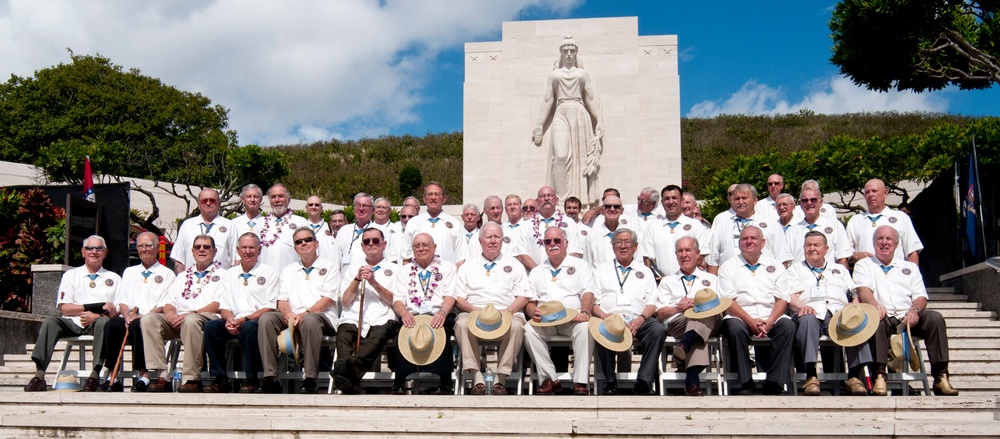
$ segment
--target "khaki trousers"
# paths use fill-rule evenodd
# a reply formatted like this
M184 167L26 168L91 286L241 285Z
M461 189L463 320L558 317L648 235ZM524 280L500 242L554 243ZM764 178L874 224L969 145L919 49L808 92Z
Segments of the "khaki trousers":
M168 324L164 314L160 313L153 313L142 316L141 324L147 369L154 371L163 371L167 368L163 341L177 338L181 339L184 346L184 352L182 362L182 381L201 380L201 370L204 364L204 334L203 327L206 322L219 319L218 315L210 313L187 313L179 331Z
M521 349L524 338L524 327L526 322L523 314L517 313L512 316L512 321L510 329L504 336L496 340L500 342L499 357L496 372L498 374L510 375L512 371L514 362ZM468 321L469 313L462 312L457 318L455 325L455 337L462 355L462 370L480 370L479 356L480 358L479 339L468 330Z

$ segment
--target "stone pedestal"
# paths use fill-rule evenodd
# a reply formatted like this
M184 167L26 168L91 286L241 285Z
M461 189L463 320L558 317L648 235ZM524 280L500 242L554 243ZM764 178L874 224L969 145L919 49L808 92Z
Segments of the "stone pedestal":
M547 143L537 146L532 142L532 132L538 118L548 75L559 60L560 44L570 34L578 47L578 59L593 81L603 116L604 140L597 185L601 190L612 186L620 190L624 200L631 200L646 186L660 188L668 184L681 184L680 105L677 60L677 39L676 35L638 36L638 17L507 22L502 24L502 42L466 43L464 98L464 202L481 204L486 196L493 194L502 198L511 193L534 198L540 186L545 186Z
M31 313L38 316L56 316L60 315L56 306L59 285L63 274L72 268L66 265L58 264L37 264L32 266L33 285L32 290Z

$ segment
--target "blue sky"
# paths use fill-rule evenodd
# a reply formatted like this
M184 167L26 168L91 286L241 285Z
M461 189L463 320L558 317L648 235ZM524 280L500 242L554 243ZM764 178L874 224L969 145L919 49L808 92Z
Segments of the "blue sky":
M682 115L708 117L719 114L778 114L808 109L820 113L872 111L935 111L971 115L1000 115L1000 91L943 91L932 93L871 93L850 83L828 61L831 42L827 25L835 1L748 1L743 2L532 0L283 0L87 0L0 0L0 77L31 76L36 70L70 61L67 48L78 54L101 54L127 69L136 68L182 90L201 93L230 110L230 127L238 132L240 144L276 145L340 139L462 130L463 43L473 41L499 41L503 21L638 16L640 35L677 34L679 43Z

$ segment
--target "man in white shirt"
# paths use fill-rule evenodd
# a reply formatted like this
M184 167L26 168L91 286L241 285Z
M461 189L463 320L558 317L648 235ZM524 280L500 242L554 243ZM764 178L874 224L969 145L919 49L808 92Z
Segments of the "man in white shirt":
M221 263L224 269L230 267L232 263L228 249L235 245L231 221L220 215L220 200L217 190L206 188L199 192L198 205L200 215L189 218L182 222L169 257L175 261L174 270L178 274L195 261L190 250L194 237L201 235L211 236L219 247L228 250L215 253L215 260Z
M555 335L571 336L574 354L573 375L573 394L578 395L589 395L589 377L594 341L589 332L589 322L594 302L595 283L590 265L585 260L567 255L568 242L563 231L558 228L548 228L543 239L548 257L529 276L529 281L534 288L535 295L526 305L525 312L533 321L525 327L525 343L538 371L539 386L536 393L543 394L555 394L563 387L556 377L556 369L551 357L548 342ZM559 310L546 308L554 302L560 304Z
M269 188L268 193L269 204L271 209L271 214L264 218L264 225L258 235L261 247L259 258L261 262L279 272L286 266L294 262L298 259L294 248L292 236L297 228L307 227L309 222L304 218L294 214L289 207L291 197L286 187L279 183ZM236 264L243 252L238 250L238 255L235 259Z
M558 210L558 198L554 189L548 186L543 186L537 193L538 212L530 221L531 229L527 231L530 235L528 239L528 253L533 261L538 264L545 259L544 247L541 241L545 230L551 227L558 227L562 229L571 243L568 251L570 255L583 258L584 245L579 233L577 223Z
M244 213L231 221L232 229L231 236L236 237L242 236L245 232L253 232L259 236L265 224L264 220L268 215L260 210L260 208L263 198L263 192L259 186L251 183L243 187L239 198L244 209ZM235 241L231 247L220 247L231 252L230 260L234 261L238 260Z
M620 315L635 339L641 342L642 355L636 381L633 390L636 395L653 395L652 383L658 379L658 369L657 365L666 335L666 330L662 323L653 317L656 309L656 284L651 271L635 255L638 248L638 240L635 232L626 228L619 228L613 235L611 243L615 253L615 259L595 266L595 277L597 285L596 301L592 311L595 318L604 319L615 312ZM616 353L600 345L595 345L595 354L605 378L606 384L603 395L618 395L616 363L621 360ZM629 354L626 361L632 361Z
M323 336L333 336L339 319L337 303L341 281L340 265L318 257L319 240L311 228L299 228L293 235L293 242L300 260L285 267L280 274L279 284L275 311L265 313L260 317L258 327L258 339L264 379L261 389L281 389L276 380L278 369L277 358L279 354L278 335L292 322L301 342L304 380L297 393L304 394L315 394L321 357ZM296 357L295 353L287 352L290 357Z
M360 192L353 197L353 205L355 222L345 225L338 234L336 241L341 252L342 256L340 262L342 272L356 260L363 260L365 256L361 242L361 236L366 229L373 226L372 218L374 205L373 201L373 197L366 193ZM383 235L386 235L386 231L381 228L378 229L383 231ZM388 250L391 243L387 243L386 249Z
M242 347L242 367L247 377L239 389L239 393L254 393L258 391L258 372L262 369L258 333L258 320L262 315L275 309L278 291L278 271L260 260L261 242L256 234L247 233L238 238L238 247L241 263L222 274L222 288L219 304L220 318L204 323L204 346L209 358L209 370L214 382L202 390L206 393L227 393L232 390L227 376L226 363L226 341L237 339ZM271 387L260 389L267 393L280 393L280 386L274 387L278 383L271 383Z
M758 209L763 219L771 220L772 222L777 219L777 211L776 211L778 196L782 193L785 186L782 175L773 174L768 177L766 184L769 196L766 198L758 202Z
M627 227L627 220L622 217L623 206L620 199L613 195L608 195L603 202L603 214L596 218L601 221L594 224L592 229L580 231L579 239L583 239L585 243L583 247L584 251L583 259L594 266L611 261L616 257L611 245L612 234L620 227Z
M404 244L405 239L403 234L403 230L400 224L391 222L390 217L392 209L388 199L380 197L375 199L371 225L382 230L388 242L386 256L391 262L401 264L400 260L401 248L408 243Z
M141 317L152 312L162 312L163 305L157 303L175 279L175 273L157 261L157 236L150 232L143 232L136 237L136 248L141 264L126 268L123 274L121 296L114 298L121 316L110 319L105 328L105 346L102 353L107 357L105 364L109 369L115 367L118 353L123 344L127 332L132 351L133 370L140 372L140 377L133 383L132 392L144 392L150 383L144 353L143 337L141 329ZM110 391L122 391L122 381L118 380L114 383L109 383Z
M200 235L193 240L192 249L195 262L178 275L170 286L156 302L156 306L164 308L162 312L151 312L141 317L144 351L150 378L153 382L147 388L148 392L171 392L171 381L160 375L167 367L163 345L165 340L180 338L184 346L182 384L177 392L201 392L203 388L200 376L204 357L204 336L203 327L206 322L217 319L222 287L222 275L226 270L220 262L214 262L217 251L228 251L228 248L219 249L210 235Z
M739 234L739 254L723 263L719 270L719 296L734 299L723 323L723 333L727 340L729 348L729 370L737 372L741 386L738 394L749 395L758 392L752 377L752 367L749 355L749 344L751 337L771 337L771 346L755 346L756 361L759 369L767 369L767 377L762 390L765 395L784 394L783 385L788 382L793 351L793 343L796 326L786 314L788 298L788 280L784 265L763 253L765 242L761 229L755 226L747 226Z
M824 253L827 262L841 264L844 268L848 268L848 260L854 253L843 225L836 219L832 220L825 216L821 215L820 208L822 201L822 194L812 189L804 189L800 195L800 203L803 209L804 218L794 223L787 233L788 240L793 253L793 260L797 262L804 260L805 256L803 252L807 232L816 231L823 233L831 250Z
M751 184L738 184L734 190L732 198L733 209L735 214L729 221L721 221L717 224L713 224L710 251L707 262L709 272L717 273L720 265L726 261L739 255L740 251L739 246L740 234L743 229L750 226L756 227L761 233L766 243L762 253L787 267L792 258L782 231L777 222L762 216L756 211L757 193Z
M84 240L82 250L85 264L64 273L60 282L57 304L60 313L60 317L48 316L42 323L31 357L36 367L34 376L24 388L25 392L40 392L48 389L44 378L56 344L60 338L68 336L93 335L93 369L82 390L86 392L96 391L99 384L98 379L105 361L103 351L104 347L105 327L109 318L118 316L118 310L113 300L121 294L121 279L117 274L101 267L107 254L107 244L101 236L93 235Z
M883 225L888 225L897 230L899 244L896 249L896 258L904 259L915 264L919 264L919 253L923 248L922 243L917 235L909 216L901 211L890 208L884 203L889 192L884 183L878 179L872 179L865 184L863 193L869 210L864 213L855 215L848 221L847 228L848 237L855 252L853 260L858 261L874 255L873 239L876 228Z
M479 339L470 329L470 325L476 325L477 321L470 321L470 314L491 305L505 315L509 313L510 326L508 331L499 338L500 342L496 372L497 379L492 390L494 394L507 395L504 383L512 371L514 361L521 348L526 320L521 312L533 294L525 269L515 258L502 255L503 231L497 223L487 223L481 228L479 237L482 253L470 256L458 270L456 284L456 306L460 311L455 324L455 337L462 354L462 366L464 373L473 375L472 395L482 395L486 393L484 377L480 369Z
M396 337L399 325L392 308L395 292L402 290L400 267L384 257L387 242L382 231L375 227L366 228L357 242L362 248L365 258L355 258L343 273L341 288L342 314L337 330L337 357L331 374L338 389L344 394L355 394L364 393L359 384L364 375L380 357L383 349L389 340Z
M874 393L883 395L887 393L885 375L889 347L888 340L902 323L910 327L912 336L924 339L934 381L934 393L938 395L958 396L958 391L951 386L948 379L949 352L946 322L939 312L926 309L928 296L918 265L900 257L897 251L900 244L897 230L892 225L883 225L876 228L873 239L875 255L858 261L855 265L854 280L858 286L860 301L876 306L881 318L878 331L869 344L874 354L878 369Z
M481 215L478 206L474 204L468 204L463 207L461 218L463 226L460 231L459 248L459 253L458 260L464 260L467 256L471 247L476 247L471 243L478 241L479 222L481 221Z
M692 237L703 244L697 251L704 256L708 254L709 231L697 220L683 215L681 188L675 185L667 185L661 192L661 198L665 213L665 217L647 226L645 235L640 238L640 252L647 266L656 267L653 274L667 275L676 272L679 267L676 255L675 243L683 237Z
M528 253L529 236L532 224L530 218L525 221L521 198L517 195L511 194L506 197L504 204L504 208L507 214L508 221L502 223L503 239L502 253L506 256L512 256L522 263L522 265L528 272L537 265ZM472 251L471 254L476 254L476 251ZM481 247L479 251L481 254Z
M428 233L433 237L438 249L438 253L443 260L453 263L458 263L460 259L460 240L464 238L464 232L460 232L462 222L443 211L443 206L447 199L446 189L440 183L431 182L424 186L423 200L427 211L410 220L407 227L402 260L407 261L412 258L412 250L410 246L415 235L421 232Z

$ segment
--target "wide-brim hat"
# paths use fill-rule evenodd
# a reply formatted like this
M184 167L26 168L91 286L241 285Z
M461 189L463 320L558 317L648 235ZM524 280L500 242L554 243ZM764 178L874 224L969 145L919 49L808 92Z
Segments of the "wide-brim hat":
M838 345L845 347L851 347L860 345L868 341L877 330L879 325L879 312L875 306L864 303L851 303L835 313L831 318L828 329L829 338Z
M418 315L414 317L415 323L412 328L402 327L398 333L397 346L402 356L413 365L422 366L432 363L441 356L447 343L447 336L443 327L434 328L430 325L433 319L431 315Z
M729 308L732 303L732 299L718 296L714 290L707 288L696 291L694 298L694 306L684 312L684 316L690 319L701 319L711 317L723 313Z
M590 332L595 341L609 350L617 352L624 352L630 349L633 343L633 337L624 320L620 315L615 313L610 315L604 319L592 317L589 322L589 326Z
M52 390L59 392L78 392L82 390L79 380L76 376L65 374L60 374L57 378Z
M911 372L920 370L920 362L915 349L911 335L909 323L904 320L897 328L897 333L890 338L890 349L892 357L889 361L888 367L898 371L902 371L902 362L907 360Z
M578 314L577 309L567 309L561 301L548 301L536 306L541 313L541 321L537 322L533 319L530 322L531 325L538 327L556 326L573 320Z
M294 329L295 323L295 319L289 319L287 328L280 332L277 337L278 350L283 354L292 355L297 365L299 359L299 337Z
M504 336L508 331L511 325L512 317L511 312L507 310L499 311L492 303L485 307L471 312L468 319L468 331L481 340L494 340Z

